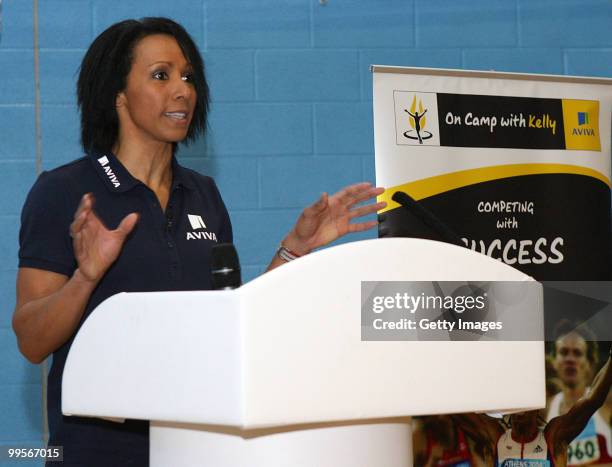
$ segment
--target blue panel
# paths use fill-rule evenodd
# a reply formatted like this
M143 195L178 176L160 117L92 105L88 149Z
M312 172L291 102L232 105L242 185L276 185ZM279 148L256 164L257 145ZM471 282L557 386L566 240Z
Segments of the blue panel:
M313 1L314 46L321 47L412 47L414 43L414 6L412 0L333 0L324 5Z
M79 141L80 135L80 120L76 105L70 105L66 106L43 106L41 110L42 157L43 163L43 168L46 170L66 163L82 156L83 152Z
M20 460L17 465L14 461L0 461L0 467L44 467L44 461L37 459L33 459L31 460ZM41 440L33 441L19 442L19 446L25 448L40 448L44 447L44 446Z
M111 7L107 0L95 0L94 7L94 32L96 36L114 23L127 19L136 19L153 16L169 17L182 25L198 44L202 42L203 10L202 3L191 0L175 0L169 1L133 0L122 2L113 2Z
M276 154L308 154L312 152L312 121L310 105L287 104L247 104L215 104L211 113L207 143L210 149L208 153L214 157L221 155Z
M256 2L247 0L237 0L227 1L209 0L206 5L206 41L207 47L243 47L247 48L268 47L297 47L310 45L310 21L309 0L260 0Z
M189 158L181 159L181 163L203 174L213 177L218 185L221 194L226 205L229 210L238 209L258 208L258 191L257 162L255 158L235 157L237 158L209 159L197 159Z
M502 0L416 0L417 47L484 47L516 46L518 41L517 32L516 5L514 1Z
M0 413L3 415L0 418L0 439L6 442L11 441L29 441L39 439L42 441L42 422L41 399L41 389L40 384L6 384L2 383L0 386Z
M363 173L362 177L364 181L367 181L373 184L377 183L376 182L375 171L375 159L374 154L362 156L363 166Z
M0 162L0 171L3 175L3 183L0 184L0 215L16 215L20 214L25 198L36 178L35 161L15 162Z
M322 192L333 193L347 185L362 181L362 173L361 162L358 157L344 156L325 156L323 157L306 157L262 158L260 162L262 178L262 190L261 194L262 206L266 208L303 208L317 201Z
M409 66L416 67L451 68L461 68L462 62L460 49L429 49L425 50L403 49L392 50L384 49L371 49L360 52L360 70L362 86L362 98L372 100L372 75L369 65Z
M18 236L20 224L19 216L0 216L0 270L15 270L18 264L18 260L17 256L18 252Z
M256 266L241 266L242 280L243 284L248 282L260 276L264 272L268 265L258 265ZM272 258L270 256L270 261Z
M234 241L237 246L240 260L242 265L267 265L271 261L280 242L287 234L295 223L301 210L250 210L248 211L230 212L234 231Z
M92 40L92 18L89 2L70 0L60 0L51 2L47 1L39 2L39 26L40 48L87 48Z
M471 49L464 52L464 67L468 69L476 69L502 71L532 73L563 74L563 57L560 49Z
M373 152L373 138L372 105L369 101L368 103L326 104L315 104L314 108L315 116L315 153L320 154L361 154Z
M0 70L2 70L2 79L0 79L0 104L34 104L34 69L33 54L31 50L19 51L12 51L0 50Z
M192 142L188 145L183 144L179 144L178 149L177 155L181 157L196 158L200 158L207 157L211 150L209 146L209 130L207 129L205 138L200 136L195 142Z
M461 68L461 53L460 49L437 49L431 50L417 49L397 49L393 50L385 49L367 49L360 52L360 70L370 73L369 66L373 65L408 66L417 67L452 68Z
M12 318L15 305L16 289L16 280L17 270L0 270L0 328L11 328Z
M40 379L40 370L38 366L30 363L20 354L17 344L16 336L11 328L0 328L0 361L2 361L2 365L0 365L0 381L7 384L16 384L39 383Z
M5 48L33 48L34 39L33 28L33 2L21 0L4 0L2 3L2 29L0 32L0 49ZM31 54L31 52L21 52L26 53Z
M263 51L256 54L256 90L258 99L265 100L299 101L320 100L358 100L360 96L359 88L358 55L356 51L335 51L322 50L318 51Z
M41 102L44 104L72 104L76 102L76 84L78 77L78 71L85 51L40 51L41 95Z
M35 159L35 154L36 148L35 141L35 110L33 106L25 106L23 107L4 107L0 108L0 127L2 130L2 142L0 145L0 160L5 159Z
M604 47L612 45L612 6L609 0L519 0L519 20L521 24L521 37L523 46L542 47Z
M252 51L230 50L208 50L205 54L206 72L210 89L212 100L217 101L237 101L252 100L254 97L254 60Z
M567 73L571 75L599 76L603 77L612 78L612 51L608 50L571 50L566 52L567 62Z
M268 265L280 243L294 225L299 215L302 210L267 210L263 211L242 211L232 214L235 235L234 236L240 259L242 265ZM347 235L332 244L334 245L367 238L376 238L376 230Z

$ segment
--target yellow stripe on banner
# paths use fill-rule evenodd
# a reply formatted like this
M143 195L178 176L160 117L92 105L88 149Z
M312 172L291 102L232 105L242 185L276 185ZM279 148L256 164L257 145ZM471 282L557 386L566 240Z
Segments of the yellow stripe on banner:
M387 202L387 207L377 212L379 214L396 208L400 205L391 199L395 192L402 191L406 193L416 200L424 199L441 193L479 183L501 179L527 175L552 174L571 174L588 176L599 180L611 187L610 179L598 171L585 167L563 164L535 164L520 164L486 167L455 172L436 176L388 188L376 198L378 202L383 201Z

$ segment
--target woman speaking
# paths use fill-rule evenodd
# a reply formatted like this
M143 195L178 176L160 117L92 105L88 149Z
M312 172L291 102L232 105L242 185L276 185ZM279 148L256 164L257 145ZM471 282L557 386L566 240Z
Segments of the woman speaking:
M181 26L165 17L117 22L97 37L87 51L81 65L77 88L81 120L81 139L86 155L62 167L42 173L30 192L22 211L16 307L12 322L21 352L30 362L39 363L52 354L54 358L48 379L49 444L64 447L64 466L148 466L148 421L127 421L123 423L61 415L61 382L65 361L76 332L94 308L105 299L119 292L198 290L210 288L210 254L213 244L232 241L232 230L228 213L213 179L180 166L175 157L178 142L191 142L205 133L209 94L202 59L193 40ZM362 183L347 187L332 196L323 195L315 204L305 208L270 263L270 269L352 232L373 228L375 221L351 223L352 219L380 210L384 203L355 206L380 194L384 190ZM113 335L108 336L107 346L113 346Z

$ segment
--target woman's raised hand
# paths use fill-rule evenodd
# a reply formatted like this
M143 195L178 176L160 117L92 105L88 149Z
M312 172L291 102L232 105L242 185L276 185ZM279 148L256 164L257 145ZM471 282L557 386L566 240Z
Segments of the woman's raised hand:
M353 219L374 213L386 206L385 202L369 204L356 207L358 203L374 198L383 193L385 189L381 187L372 187L370 183L364 182L348 186L331 196L326 193L322 194L318 201L303 210L294 227L283 242L284 246L296 253L301 255L309 252L316 248L323 246L339 238L348 233L367 230L377 225L377 220L351 223Z
M132 231L138 220L138 213L132 213L126 216L115 230L108 230L93 210L94 200L93 195L89 193L84 195L74 216L74 220L70 227L70 234L73 240L73 248L79 271L85 279L94 282L99 281L119 255L128 234Z

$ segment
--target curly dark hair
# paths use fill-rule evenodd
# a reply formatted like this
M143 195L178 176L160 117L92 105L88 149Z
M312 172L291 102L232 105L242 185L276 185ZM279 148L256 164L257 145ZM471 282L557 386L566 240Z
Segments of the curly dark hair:
M109 27L96 38L87 51L81 64L77 86L78 103L81 114L81 143L86 152L111 150L118 138L119 122L115 106L117 95L125 89L127 77L131 69L134 49L141 39L150 35L163 34L171 36L175 39L193 70L193 82L197 97L194 114L184 142L190 143L205 133L209 104L209 91L204 72L204 63L197 46L186 30L182 26L170 19L161 17L149 17L138 20L131 19L119 22Z

